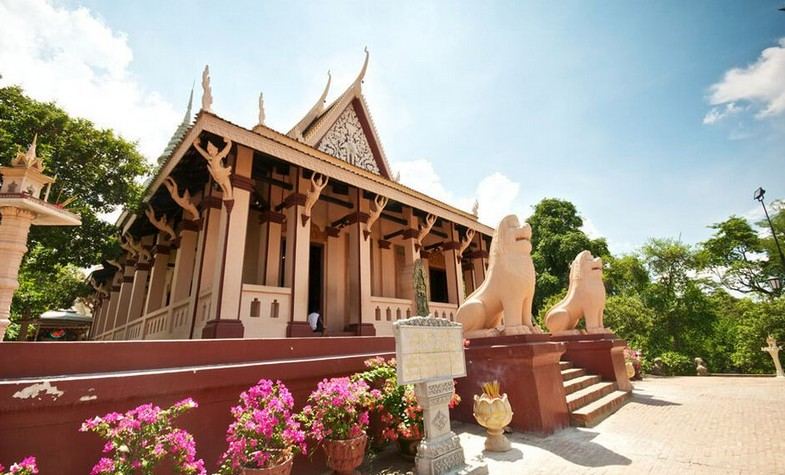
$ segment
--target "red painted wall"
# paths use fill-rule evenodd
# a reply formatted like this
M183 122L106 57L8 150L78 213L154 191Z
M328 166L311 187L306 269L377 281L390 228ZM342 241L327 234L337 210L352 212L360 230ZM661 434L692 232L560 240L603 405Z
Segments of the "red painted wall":
M113 411L123 412L145 402L152 402L163 407L186 397L193 397L201 406L180 418L180 425L195 435L199 456L205 460L209 472L216 469L216 461L225 447L224 435L230 420L229 407L237 403L239 393L263 378L283 380L292 392L299 408L320 379L361 372L364 359L378 355L390 357L394 351L394 339L390 337L337 337L329 338L116 342L0 343L0 463L7 465L28 455L36 455L42 474L86 474L99 458L103 443L95 434L77 432L81 424L87 418ZM310 462L302 457L296 461L294 473L319 473L325 469L319 457ZM47 379L53 389L25 399L20 391Z

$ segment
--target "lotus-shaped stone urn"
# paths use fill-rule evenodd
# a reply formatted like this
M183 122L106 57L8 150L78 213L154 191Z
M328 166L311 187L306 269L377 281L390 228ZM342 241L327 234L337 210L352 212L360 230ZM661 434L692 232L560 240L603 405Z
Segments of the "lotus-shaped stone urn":
M494 452L504 452L511 449L511 444L504 434L503 430L511 421L513 414L511 407L506 394L499 394L498 389L498 383L495 383L495 390L487 391L486 389L481 396L475 395L473 408L474 416L478 423L487 430L487 437L485 443L485 449Z

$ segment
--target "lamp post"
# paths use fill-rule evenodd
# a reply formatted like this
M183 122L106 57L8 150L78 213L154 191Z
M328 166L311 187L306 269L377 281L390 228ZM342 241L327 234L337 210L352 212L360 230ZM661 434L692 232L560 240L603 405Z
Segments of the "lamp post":
M774 292L779 292L782 286L782 281L780 277L769 277L768 281L771 287Z
M766 217L771 229L772 235L774 239L780 258L782 265L784 271L785 269L785 256L780 246L778 238L766 208L764 201L765 190L761 187L760 187L754 191L754 199L760 202L763 208Z

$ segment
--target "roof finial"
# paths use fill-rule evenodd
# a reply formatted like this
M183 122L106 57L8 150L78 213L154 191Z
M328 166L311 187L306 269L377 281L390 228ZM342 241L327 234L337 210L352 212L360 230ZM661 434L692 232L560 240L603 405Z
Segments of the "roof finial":
M257 126L263 126L265 121L265 114L263 94L264 93L260 92L258 102L258 122Z
M478 217L479 207L479 202L476 198L472 207L472 215L476 217Z
M211 112L212 100L213 100L211 92L210 76L209 65L206 65L203 71L202 76L202 85L203 89L202 104L202 110L206 111Z
M289 131L288 135L298 140L303 140L303 133L308 126L312 123L323 110L330 87L331 83L331 72L329 69L327 73L328 77L328 81L322 94L318 100L303 118Z
M188 103L184 118L183 119L183 123L190 123L190 118L192 111L193 98L194 90L195 83L192 83L192 87L191 89Z
M359 74L352 87L357 87L357 88L361 87L362 82L366 73L369 60L369 51L366 45L364 49L365 55L365 59L363 65Z
M44 169L42 160L36 156L37 142L37 133L36 133L31 144L29 146L25 152L18 152L16 158L12 161L11 165L17 167L35 168L40 171Z

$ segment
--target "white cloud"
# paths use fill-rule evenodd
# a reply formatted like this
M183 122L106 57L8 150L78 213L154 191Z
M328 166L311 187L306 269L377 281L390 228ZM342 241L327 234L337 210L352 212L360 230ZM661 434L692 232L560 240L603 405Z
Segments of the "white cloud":
M60 8L41 0L0 0L0 16L3 20L0 30L0 85L20 85L28 95L40 100L56 102L70 114L90 119L99 126L113 129L129 140L138 140L140 151L151 160L162 152L182 115L155 92L145 91L137 82L128 69L134 56L125 35L114 31L88 9L82 7L74 9Z
M463 210L470 211L475 201L479 202L479 221L494 227L505 215L519 211L516 201L519 194L520 184L511 180L506 176L498 172L486 176L479 181L473 195L466 196L453 193L444 186L440 177L429 160L422 159L407 161L399 161L392 164L394 173L400 172L401 183L444 202ZM518 212L520 219L525 218Z
M594 222L587 218L583 218L583 224L581 229L589 238L594 239L598 238L603 237L599 230L594 223Z
M775 116L785 113L785 38L781 38L777 45L763 50L757 61L747 67L733 68L725 73L722 80L710 87L709 101L713 107L702 121L706 124L712 124L738 110L735 104L741 100L755 105L757 110L756 117L763 118ZM724 109L716 106L725 106Z

